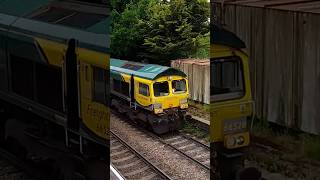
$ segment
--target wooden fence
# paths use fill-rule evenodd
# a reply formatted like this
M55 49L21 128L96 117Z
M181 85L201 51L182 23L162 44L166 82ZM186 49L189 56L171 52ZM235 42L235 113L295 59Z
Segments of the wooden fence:
M251 74L253 93L256 103L257 116L263 119L314 134L320 134L320 35L320 12L316 7L320 6L320 1L286 1L282 0L274 1L257 1L253 0L239 1L224 1L224 3L217 1L211 5L215 6L218 21L224 25L224 27L236 33L241 39L245 41L250 58Z
M208 104L210 104L210 60L208 59L181 59L179 60L172 60L171 63L171 67L173 67L181 70L182 71L187 74L189 82L189 98L193 100Z

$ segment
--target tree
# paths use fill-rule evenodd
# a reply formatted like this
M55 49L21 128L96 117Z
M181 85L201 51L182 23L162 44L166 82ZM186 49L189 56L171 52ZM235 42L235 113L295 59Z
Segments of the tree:
M131 2L127 4L123 12L115 15L114 22L111 47L113 56L140 61L143 59L147 59L152 63L159 63L163 64L167 62L171 59L182 58L198 55L198 51L205 44L206 48L210 49L203 41L207 39L209 44L209 38L207 38L209 30L208 20L209 14L209 3L204 0L173 0L169 1L161 0L137 0L137 2Z
M119 13L115 8L112 13L113 19L112 25L111 42L111 53L113 57L133 60L137 60L138 54L141 50L143 42L143 36L140 35L144 33L142 28L140 30L139 24L141 20L146 18L145 10L150 0L141 0L137 2L132 1L124 5L126 6L123 11L124 12Z

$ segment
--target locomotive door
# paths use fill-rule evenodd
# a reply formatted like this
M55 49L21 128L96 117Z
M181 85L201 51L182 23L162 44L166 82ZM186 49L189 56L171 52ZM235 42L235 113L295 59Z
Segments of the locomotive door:
M130 97L131 105L129 106L135 105L135 101L134 94L135 90L134 92L134 75L131 75L130 82Z

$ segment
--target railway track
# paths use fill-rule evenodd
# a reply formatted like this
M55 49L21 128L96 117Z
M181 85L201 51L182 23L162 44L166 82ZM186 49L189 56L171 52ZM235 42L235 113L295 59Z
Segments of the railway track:
M146 180L150 179L155 180L170 180L171 178L159 168L138 152L131 146L123 140L115 133L111 131L111 161L114 166L119 170L126 179L141 179Z
M14 156L3 149L0 148L0 180L32 180L36 179L32 177L27 173L25 172L27 171L22 162L20 161Z
M180 154L181 155L208 171L210 171L210 146L202 143L199 141L191 137L180 132L177 132L169 135L159 136L147 130L136 125L137 124L130 123L134 128L136 128L140 131L141 131L148 136L161 143L169 147ZM121 114L112 111L112 114L120 119L125 118ZM122 122L125 123L129 123L129 122L123 120Z
M174 149L198 164L204 168L208 170L210 170L210 146L203 143L191 137L181 133L177 133L174 135L161 137L161 141L167 145Z

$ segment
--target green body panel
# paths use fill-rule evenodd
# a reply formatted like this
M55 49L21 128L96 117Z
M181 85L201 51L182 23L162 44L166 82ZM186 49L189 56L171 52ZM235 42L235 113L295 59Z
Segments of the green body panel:
M51 6L51 3L57 3L60 1L46 0L0 0L0 28L8 30L2 33L11 34L23 34L32 37L38 37L47 39L57 41L61 43L66 43L69 39L74 38L79 41L78 45L83 48L95 50L99 52L109 53L109 48L110 44L109 39L109 31L108 27L111 19L109 15L105 13L105 17L101 21L96 23L92 25L86 29L82 29L81 27L74 27L68 24L64 25L47 22L33 19L29 16L32 14L37 14L40 9L46 9ZM18 39L24 42L26 40ZM67 5L65 8L63 9L68 9ZM28 44L31 40L27 40ZM27 47L24 51L28 51Z
M87 31L99 34L110 34L111 29L108 28L111 27L111 18L109 15L109 17L102 21L101 21L98 23L86 29Z
M180 70L169 67L159 65L151 64L145 64L134 62L126 61L118 59L112 59L111 57L110 61L110 65L111 73L116 73L120 74L120 73L137 76L138 77L148 79L150 80L154 80L158 78L163 76L178 75L186 78L186 74L181 71ZM132 66L134 68L127 68L128 66Z
M0 13L12 15L20 17L30 13L35 10L45 5L47 5L50 0L0 0Z

